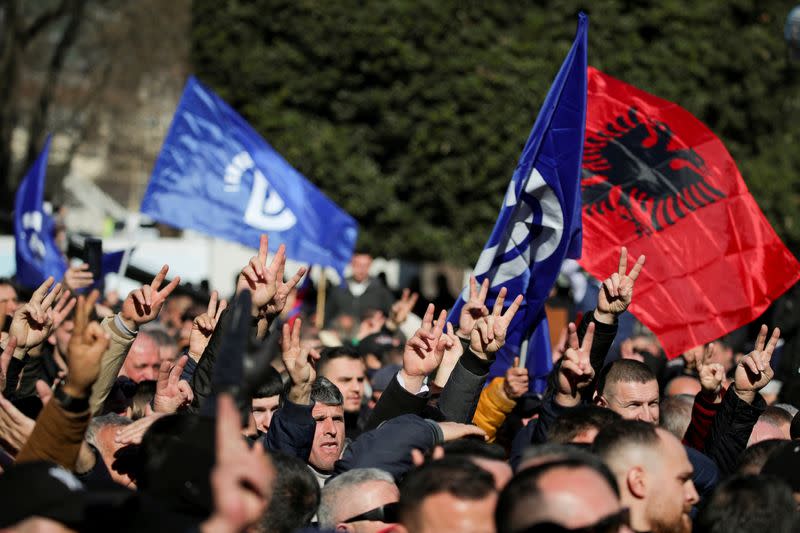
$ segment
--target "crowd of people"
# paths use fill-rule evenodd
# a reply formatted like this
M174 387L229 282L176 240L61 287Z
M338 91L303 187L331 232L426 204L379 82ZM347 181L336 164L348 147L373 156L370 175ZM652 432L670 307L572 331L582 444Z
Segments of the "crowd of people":
M406 289L398 298L370 273L370 256L357 252L344 285L330 289L323 324L297 301L297 288L306 270L286 274L284 246L269 259L264 235L258 253L243 267L230 301L213 292L205 303L174 292L180 281L165 265L151 281L121 299L89 289L95 279L82 267L70 268L62 280L48 279L23 302L12 281L0 281L0 532L81 531L292 532L296 531L517 533L526 532L800 532L800 419L795 406L777 403L769 388L774 375L771 363L781 332L762 326L750 352L737 354L723 341L700 346L667 363L654 337L644 333L623 340L619 355L609 353L646 261L640 256L629 269L627 250L621 249L619 267L602 284L594 310L576 318L552 353L554 365L545 394L531 394L529 371L517 361L500 377L489 379L489 370L524 299L500 292L490 309L486 304L490 284L473 280L456 326L447 321L447 310L428 305L421 317L414 313L419 297Z

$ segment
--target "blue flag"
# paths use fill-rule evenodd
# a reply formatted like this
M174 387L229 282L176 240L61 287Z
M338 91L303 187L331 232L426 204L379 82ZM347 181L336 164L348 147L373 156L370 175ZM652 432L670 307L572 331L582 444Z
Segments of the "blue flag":
M51 215L43 210L43 204L47 163L51 140L49 135L42 151L22 181L16 193L14 214L16 272L17 281L23 286L35 289L51 275L59 282L67 268L66 260L55 241L55 223Z
M490 376L502 376L520 352L524 340L529 339L526 365L532 377L531 388L538 393L544 390L547 376L553 367L544 304L557 277L564 258L579 258L581 249L581 197L580 180L586 116L587 82L587 17L581 12L575 40L552 85L536 120L514 173L493 231L475 266L474 273L478 281L489 278L490 288L486 303L491 310L500 288L507 287L507 305L520 293L526 299L510 326L506 342L490 372ZM469 292L466 288L450 313L451 321L456 322Z
M141 211L156 220L180 228L189 228L258 249L260 233L268 233L270 251L275 252L280 244L286 244L288 257L301 262L334 267L341 273L351 257L357 236L357 223L287 162L238 114L218 96L191 77L187 83L142 202Z
M110 273L117 273L121 266L126 251L125 249L117 251L104 253L101 262L101 275L104 276Z

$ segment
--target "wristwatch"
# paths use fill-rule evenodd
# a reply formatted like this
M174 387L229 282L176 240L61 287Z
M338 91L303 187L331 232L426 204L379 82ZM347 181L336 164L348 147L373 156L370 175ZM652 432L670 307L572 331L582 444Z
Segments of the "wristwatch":
M54 396L55 398L63 409L69 412L78 413L83 412L89 409L89 398L76 398L66 393L60 383L54 390Z

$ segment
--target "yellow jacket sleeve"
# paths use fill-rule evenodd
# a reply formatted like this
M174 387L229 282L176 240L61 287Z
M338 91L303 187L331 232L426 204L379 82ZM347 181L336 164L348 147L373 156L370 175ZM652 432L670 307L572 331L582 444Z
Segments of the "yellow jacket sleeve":
M504 381L504 377L496 377L490 383L481 393L476 411L473 419L473 423L484 430L488 437L488 442L495 442L497 431L505 420L507 415L512 411L517 402L508 398L503 389Z

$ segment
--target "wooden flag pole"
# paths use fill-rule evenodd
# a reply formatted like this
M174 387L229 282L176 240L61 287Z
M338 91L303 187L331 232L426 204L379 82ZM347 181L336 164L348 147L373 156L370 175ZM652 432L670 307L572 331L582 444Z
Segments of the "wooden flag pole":
M317 290L317 301L316 318L315 322L319 330L323 329L325 316L326 294L326 288L327 284L325 272L325 267L320 265L320 275Z

